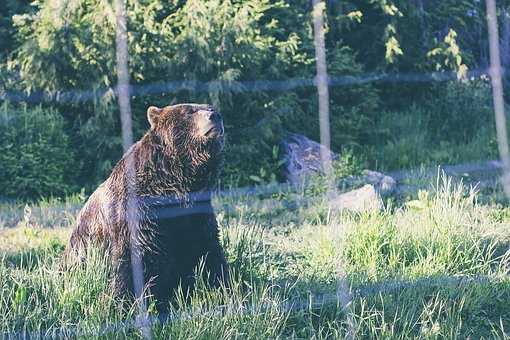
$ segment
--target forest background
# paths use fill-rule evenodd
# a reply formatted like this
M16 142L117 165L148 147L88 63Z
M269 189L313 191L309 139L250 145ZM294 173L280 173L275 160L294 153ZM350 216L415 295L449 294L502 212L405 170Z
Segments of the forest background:
M475 0L371 0L325 1L327 64L330 80L331 148L340 154L344 174L354 173L364 168L386 171L442 163L491 159L497 156L490 87L486 74L489 62L485 2ZM129 64L135 139L147 130L146 110L149 105L163 106L183 102L206 102L214 105L223 113L228 137L226 167L221 180L221 186L243 186L282 180L281 142L290 131L319 141L319 125L315 84L315 57L311 0L127 0ZM106 178L122 154L120 123L116 94L115 15L112 2L107 0L4 0L0 4L0 193L3 198L30 200L51 196L61 197L80 191L88 193ZM502 63L505 69L510 63L510 1L497 1Z

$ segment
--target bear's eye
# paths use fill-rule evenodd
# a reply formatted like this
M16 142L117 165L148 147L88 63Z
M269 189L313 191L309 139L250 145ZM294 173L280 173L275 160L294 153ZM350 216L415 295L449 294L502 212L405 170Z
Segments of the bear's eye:
M187 109L185 112L185 115L188 116L192 116L195 112L195 111L191 109Z

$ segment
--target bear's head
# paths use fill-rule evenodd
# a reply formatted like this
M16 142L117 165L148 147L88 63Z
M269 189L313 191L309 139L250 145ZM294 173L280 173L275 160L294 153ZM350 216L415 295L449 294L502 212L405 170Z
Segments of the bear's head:
M192 166L200 166L218 158L218 156L222 153L224 144L224 129L222 115L211 106L206 104L180 104L161 108L153 106L149 107L147 111L148 120L150 124L150 133L155 135L164 153L173 158L177 158L187 163Z

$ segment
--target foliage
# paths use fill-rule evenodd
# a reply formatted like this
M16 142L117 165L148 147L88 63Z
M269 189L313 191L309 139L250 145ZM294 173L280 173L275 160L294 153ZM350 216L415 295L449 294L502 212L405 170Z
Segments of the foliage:
M133 90L132 101L135 138L141 137L147 127L145 112L149 105L167 105L180 102L207 102L215 105L224 114L228 139L227 165L221 182L242 185L279 180L279 160L273 156L286 131L302 134L319 141L316 88L309 85L292 85L315 76L315 57L311 5L308 0L207 0L166 1L162 0L128 0L127 4L129 69ZM426 150L412 150L414 141L424 148L436 144L454 146L469 143L481 132L474 131L486 114L487 87L469 79L467 71L485 68L488 62L484 2L447 0L414 1L394 0L328 1L325 7L325 24L328 72L331 78L330 94L331 144L334 151L349 149L369 155L377 166L387 167L425 163L441 159L459 159L441 154L431 157ZM7 10L0 18L0 37L5 37L5 46L0 63L0 94L32 95L31 99L52 98L52 108L62 116L73 149L81 151L73 169L80 187L86 187L88 192L107 176L121 155L119 114L115 96L116 73L115 58L115 13L110 0L36 0L31 5L9 1L2 5ZM423 108L423 131L397 142L379 122L392 119L383 117L410 111L413 106ZM429 82L421 72L456 72L465 82L440 84ZM393 73L418 73L416 82L401 83ZM509 2L498 2L502 27ZM510 32L502 29L502 40L510 41ZM388 74L388 81L374 81L382 73Z
M482 127L492 127L494 121L493 117L492 98L490 85L487 77L483 76L479 78L473 78L464 82L453 81L440 88L445 94L439 99L430 98L424 106L429 113L429 124L428 128L434 138L440 141L456 141L460 143L468 143L475 137Z
M2 62L9 52L11 52L14 47L14 39L15 29L12 24L12 16L15 14L20 14L29 11L29 0L5 0L0 3L0 59Z
M367 162L351 150L347 149L344 149L337 159L332 161L331 175L335 180L338 191L345 191L346 187L352 188L357 186L357 181L352 181L353 176L361 177L362 173L367 167ZM328 182L330 179L322 173L317 173L305 178L306 185L304 189L306 194L314 196L327 193L328 189ZM349 180L351 180L350 185L346 185Z
M270 2L266 0L232 1L191 1L166 7L160 0L146 3L128 2L130 72L134 85L150 84L154 88L164 88L167 82L187 80L188 84L181 89L170 93L161 92L133 97L133 107L136 135L140 135L147 126L144 114L148 105L166 105L178 102L210 102L220 109L225 118L230 145L227 163L233 165L226 170L224 178L237 177L240 185L252 182L250 178L261 177L265 180L274 180L279 169L268 169L274 163L273 148L278 145L285 130L299 131L312 136L318 136L318 126L314 115L316 100L313 88L305 88L289 92L251 91L241 82L256 79L284 80L294 76L311 77L314 73L312 47L312 35L308 12L298 6L292 6L284 1ZM98 89L115 85L114 17L112 8L105 2L96 0L78 2L57 2L57 11L52 1L37 1L38 13L14 17L20 46L10 56L9 69L20 74L19 87L27 91L59 91L71 89ZM98 91L99 100L92 103L66 105L68 124L75 127L77 134L73 141L78 148L85 150L79 165L84 178L94 176L91 184L106 175L118 157L120 149L117 112L112 106L111 91ZM332 124L340 132L332 137L334 149L362 141L377 103L377 95L370 85L361 85L333 92ZM341 74L360 75L363 69L349 48L336 43L328 54L331 72ZM301 29L295 30L287 24L289 19L294 26L296 17L300 17L308 23ZM263 147L259 148L255 143L260 137Z
M366 157L370 161L370 167L377 168L399 170L405 168L417 168L421 165L452 164L463 162L498 158L493 114L491 106L491 99L489 86L485 79L473 79L462 82L453 81L442 85L438 85L432 92L446 93L440 97L427 96L427 102L420 104L416 103L404 110L384 112L375 123L379 127L376 146L367 148L367 153L374 155Z
M29 108L27 106L15 107L6 103L0 109L0 147L2 151L0 155L0 184L2 196L26 199L52 195L61 195L74 191L74 185L72 168L75 155L70 145L69 138L65 131L64 119L54 110L41 107Z
M463 64L462 57L459 47L456 40L457 34L454 30L450 29L444 39L444 42L440 46L433 49L427 53L427 57L436 57L441 54L444 55L444 59L443 63L437 62L435 66L436 70L440 70L444 68L444 66L451 69L456 70L458 79L465 79L467 74L467 66Z

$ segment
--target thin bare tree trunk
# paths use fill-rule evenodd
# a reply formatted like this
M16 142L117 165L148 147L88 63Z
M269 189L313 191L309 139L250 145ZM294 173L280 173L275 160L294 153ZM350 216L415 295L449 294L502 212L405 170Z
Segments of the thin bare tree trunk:
M330 132L328 75L327 70L324 24L323 14L325 10L325 2L321 0L313 0L313 15L314 37L317 77L316 75L316 85L318 93L318 101L320 132L320 139L322 146L320 149L320 154L321 160L327 180L327 196L328 201L336 195L336 188L332 171L332 162L330 148L331 141ZM355 335L354 332L354 323L350 311L350 307L352 299L343 264L340 258L337 268L337 289L336 296L347 316L347 331L345 335L345 339L353 339ZM339 225L332 229L331 237L336 234L341 234L343 230L340 230L341 226ZM332 222L328 221L329 225Z
M139 221L138 206L136 195L135 160L133 154L125 158L126 183L127 189L126 219L130 233L130 244L132 277L134 292L139 308L139 313L137 317L137 322L143 335L147 340L152 338L149 319L147 313L146 303L144 295L144 273L140 250L138 246L138 234L139 230L138 225ZM122 139L124 154L128 152L133 143L132 115L130 103L130 97L128 59L128 44L125 0L115 0L116 26L116 54L118 85L117 86L117 96L119 105L122 133Z
M499 151L503 167L503 186L507 197L510 197L510 161L507 132L503 90L501 66L499 44L497 14L495 0L486 0L487 16L489 40L490 60L490 72L492 87L494 108L495 112L497 136Z

